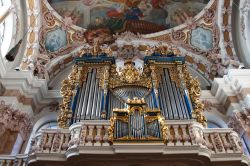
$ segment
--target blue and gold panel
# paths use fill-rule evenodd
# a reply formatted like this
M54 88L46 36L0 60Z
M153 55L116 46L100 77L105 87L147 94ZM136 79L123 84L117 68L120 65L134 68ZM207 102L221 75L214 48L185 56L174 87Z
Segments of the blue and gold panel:
M49 52L53 52L57 51L61 48L65 47L67 44L67 34L65 30L62 30L62 28L57 28L57 29L50 31L46 34L45 41L45 49Z
M191 35L191 39L190 41L193 46L198 48L204 51L207 51L212 49L213 47L213 34L211 30L200 27L197 28L193 30L192 29Z

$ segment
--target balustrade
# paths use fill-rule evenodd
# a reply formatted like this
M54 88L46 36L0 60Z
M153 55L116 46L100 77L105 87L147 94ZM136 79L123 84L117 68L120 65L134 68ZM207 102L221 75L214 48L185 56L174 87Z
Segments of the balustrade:
M25 166L27 165L26 162L28 155L14 155L16 156L8 155L0 155L0 166Z
M112 146L108 139L109 135L108 133L108 129L110 125L110 121L83 121L85 122L77 123L73 124L69 129L47 129L43 130L41 135L39 135L35 138L35 142L32 148L33 152L42 153L65 153L68 149L81 147L108 146ZM238 136L232 129L208 129L204 127L198 123L191 120L176 121L172 120L166 122L168 126L166 146L177 147L185 146L186 147L199 146L200 148L204 148L210 150L212 154L215 153L242 153L240 138Z
M171 120L173 121L168 121L166 122L168 126L168 140L166 144L168 146L190 146L191 144L191 140L189 131L189 127L191 124L191 122L187 120L181 121L177 121Z
M82 123L82 127L80 131L80 141L81 139L79 146L107 146L109 145L108 138L108 128L110 125L109 121L86 121Z
M37 152L40 153L64 153L68 148L68 146L70 138L70 134L69 130L65 129L43 129L41 135L37 136L35 139L33 147L31 149L31 153Z
M240 139L236 132L235 132L231 129L203 129L205 141L205 146L209 149L214 153L243 153Z

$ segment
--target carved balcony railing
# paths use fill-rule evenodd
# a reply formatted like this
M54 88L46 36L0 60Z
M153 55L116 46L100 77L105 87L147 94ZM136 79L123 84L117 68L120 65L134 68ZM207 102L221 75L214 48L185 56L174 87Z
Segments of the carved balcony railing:
M76 123L73 125L68 129L46 129L42 130L42 134L35 137L33 147L32 145L30 154L35 153L57 153L64 154L68 149L75 148L83 146L108 146L110 145L108 141L108 135L109 121L88 121L90 122Z
M25 166L28 164L26 163L28 155L26 154L21 154L19 155L15 155L17 156L11 155L0 155L0 166Z
M108 146L110 145L108 139L108 129L110 125L109 121L86 121L86 122L74 124L74 125L70 127L71 135L71 139L69 143L69 148L81 147L86 146Z
M42 130L42 135L37 135L35 139L34 138L34 143L31 148L31 153L35 153L33 152L40 153L65 153L68 148L68 145L70 137L70 131L66 129L46 129Z
M231 129L211 129L205 128L200 124L191 120L179 121L167 121L168 130L167 133L167 140L164 142L155 144L151 142L134 143L128 142L109 142L109 133L110 121L87 121L73 124L69 129L49 129L43 130L42 135L37 138L30 154L29 161L33 162L37 161L37 156L39 160L43 160L42 157L47 156L44 154L57 154L62 155L66 158L76 154L102 154L131 153L135 152L138 153L149 153L153 146L155 146L154 152L166 154L190 153L191 151L195 153L201 152L210 158L214 156L217 160L218 155L224 156L237 156L237 160L240 158L244 158L241 146L241 142L236 132ZM137 148L143 147L141 151ZM148 151L144 150L148 147ZM232 157L231 160L235 160Z

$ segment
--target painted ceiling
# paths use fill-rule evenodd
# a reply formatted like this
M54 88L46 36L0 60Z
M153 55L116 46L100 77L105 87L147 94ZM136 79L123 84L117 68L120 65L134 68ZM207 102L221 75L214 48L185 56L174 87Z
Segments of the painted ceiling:
M164 30L177 26L183 23L190 18L191 18L198 14L207 4L208 0L77 0L48 0L51 6L64 18L71 18L67 20L78 26L83 28L98 27L102 26L110 28L113 32L130 31L135 33L146 34Z
M140 0L127 1L119 0L84 0L78 1L60 0L42 0L39 5L40 15L42 23L36 34L39 42L39 47L30 45L27 50L20 66L20 70L30 70L34 71L34 75L52 82L55 77L63 73L65 68L71 65L74 57L81 56L86 48L92 47L94 42L98 41L100 46L109 45L105 49L114 52L110 55L119 57L119 53L126 52L141 53L147 55L145 51L162 47L169 48L175 48L181 56L185 56L187 64L192 68L193 73L206 81L206 86L210 85L214 78L225 75L229 69L239 67L239 62L231 43L230 29L226 28L230 22L231 17L227 17L230 13L232 4L225 2L224 6L220 6L218 0L212 0L208 2L203 0ZM163 12L166 15L163 22L156 22L162 19L152 19L158 14L157 18L161 18ZM28 34L28 42L34 41L34 32ZM131 45L138 50L129 50L123 45ZM140 6L148 6L147 11ZM223 20L217 20L219 14ZM160 12L152 12L153 10ZM36 50L39 54L35 54Z

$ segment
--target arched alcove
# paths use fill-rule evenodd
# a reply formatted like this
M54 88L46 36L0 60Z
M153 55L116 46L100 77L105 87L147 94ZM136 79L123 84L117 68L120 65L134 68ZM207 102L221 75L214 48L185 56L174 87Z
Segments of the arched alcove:
M204 114L207 119L207 122L208 128L228 128L228 126L224 120L218 115L215 114L211 112L205 112Z
M28 141L26 146L25 153L29 153L31 146L32 141L34 140L36 136L40 136L39 133L40 130L41 132L41 129L48 128L52 128L56 126L57 122L57 114L56 112L52 112L48 113L48 111L43 111L45 112L41 112L40 118L37 119L35 123L31 133L30 136L29 141Z

